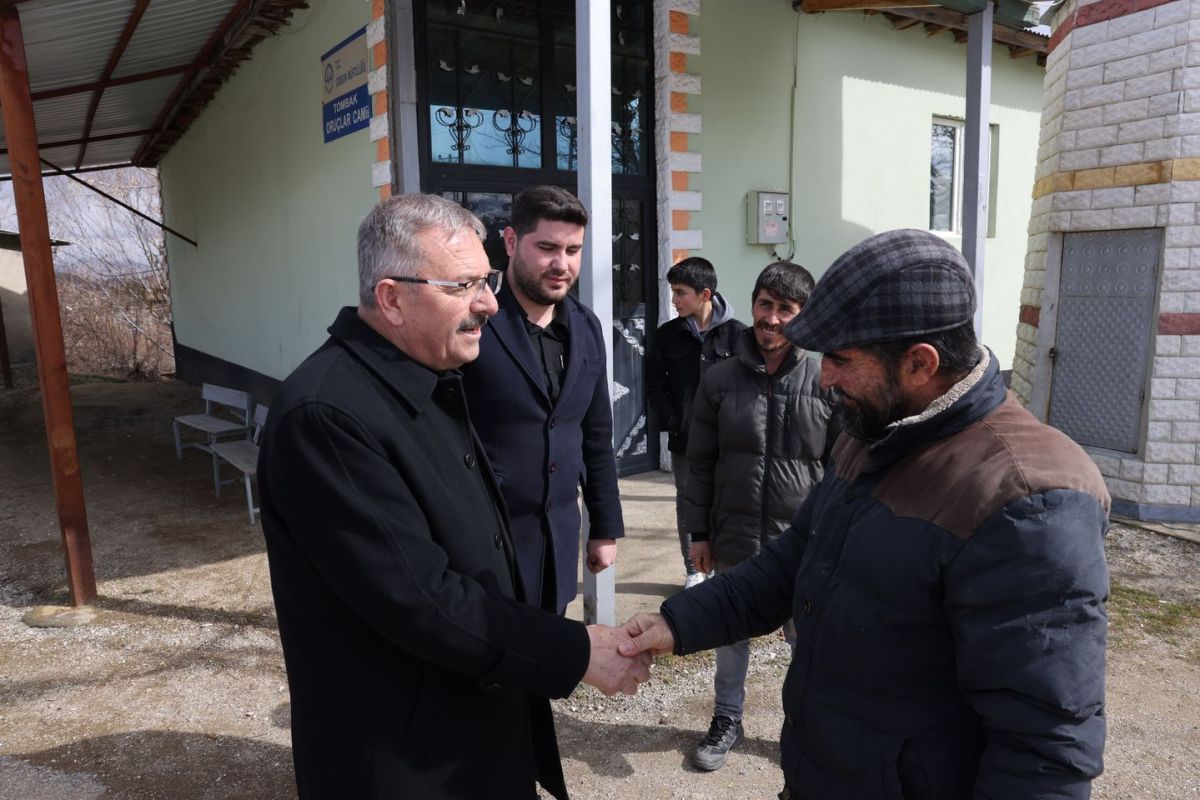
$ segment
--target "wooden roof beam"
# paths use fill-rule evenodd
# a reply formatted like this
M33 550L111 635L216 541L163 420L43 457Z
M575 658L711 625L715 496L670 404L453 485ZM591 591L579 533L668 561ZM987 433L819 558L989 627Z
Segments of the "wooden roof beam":
M907 8L890 10L886 15L910 19L924 23L944 26L952 30L965 31L967 27L967 18L963 15L944 8ZM998 43L1026 48L1043 55L1049 50L1049 39L1026 31L1020 31L997 23L993 30L993 40Z
M907 17L903 17L885 12L885 15L895 30L904 30L920 24L918 20Z
M179 74L186 71L190 65L184 64L110 79L106 81L98 81L36 92L32 94L33 101L35 101L88 92Z
M101 83L110 80L151 0L137 0L127 19L121 35L114 47L110 55L100 79ZM104 90L104 87L94 90L82 130L81 145L75 165L75 169L80 169L85 158L88 140Z
M925 0L801 0L795 7L805 13L817 13L831 11L857 10L862 11L872 10L877 11L904 8L934 8L937 4Z
M932 37L942 32L949 30L949 26L930 23L924 23L927 38Z
M238 0L209 36L175 88L162 107L151 128L154 133L149 134L143 141L133 159L134 163L141 164L157 139L161 136L179 104L183 100L201 69L213 64L227 45L235 28L253 20L256 13L264 4L264 0Z
M1033 55L1036 51L1030 48L1010 44L1007 46L1010 53L1010 58L1017 59Z

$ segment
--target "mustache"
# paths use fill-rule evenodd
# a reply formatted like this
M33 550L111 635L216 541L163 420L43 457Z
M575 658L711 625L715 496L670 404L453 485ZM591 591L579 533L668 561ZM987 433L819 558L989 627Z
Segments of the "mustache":
M488 315L484 314L473 314L460 323L459 331L466 331L481 327L488 322Z

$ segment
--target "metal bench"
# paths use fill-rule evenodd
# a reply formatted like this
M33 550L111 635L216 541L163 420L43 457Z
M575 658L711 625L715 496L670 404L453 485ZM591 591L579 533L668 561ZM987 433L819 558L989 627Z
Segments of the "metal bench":
M212 450L218 466L214 472L215 493L220 497L220 487L226 484L235 483L237 479L221 480L219 470L220 460L229 463L241 472L244 482L250 525L254 525L256 513L260 510L254 505L252 482L256 477L256 472L261 434L268 415L269 408L260 404L256 406L254 413L254 428L250 439L221 442L212 445Z
M234 437L249 438L251 431L251 398L247 392L205 383L202 387L203 413L176 416L172 422L177 459L182 459L184 447L193 447L212 455L212 448L217 443ZM183 442L183 432L184 428L202 433L203 438L190 442ZM217 456L212 456L214 476L218 470Z

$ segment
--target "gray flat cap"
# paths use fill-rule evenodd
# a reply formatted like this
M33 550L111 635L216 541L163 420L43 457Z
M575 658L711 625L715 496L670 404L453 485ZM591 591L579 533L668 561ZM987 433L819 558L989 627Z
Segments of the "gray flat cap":
M871 236L839 257L817 284L803 310L786 327L785 334L795 345L809 351L826 353L883 341L892 341L950 329L973 320L976 303L974 283L965 259L956 248L930 232L904 228Z

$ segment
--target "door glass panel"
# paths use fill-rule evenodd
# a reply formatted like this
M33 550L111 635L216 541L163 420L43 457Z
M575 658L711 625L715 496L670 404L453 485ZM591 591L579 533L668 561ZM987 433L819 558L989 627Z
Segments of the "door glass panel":
M436 162L447 163L536 168L541 166L540 127L541 105L540 56L536 41L488 34L468 29L453 29L430 25L428 72L430 79L430 123L432 156Z
M644 103L652 102L648 88L648 63L642 59L613 56L612 67L613 78L612 95L612 162L614 174L639 175L647 174L646 120L647 116Z
M574 47L563 47L555 47L556 84L555 107L557 167L562 170L575 171L578 166L578 129L576 115L577 92L575 62L576 52Z
M484 248L493 269L506 270L508 259L503 240L503 230L509 225L514 194L508 193L452 191L444 191L442 196L459 204L476 214L484 224L487 232L484 242Z
M613 380L612 393L614 428L614 444L618 458L624 468L633 467L635 463L650 456L646 411L644 364L646 337L645 283L642 262L644 254L643 217L643 202L637 199L614 199L612 233L614 331L613 336Z

